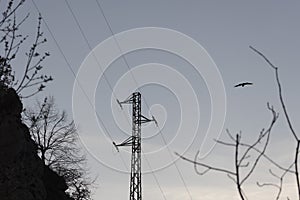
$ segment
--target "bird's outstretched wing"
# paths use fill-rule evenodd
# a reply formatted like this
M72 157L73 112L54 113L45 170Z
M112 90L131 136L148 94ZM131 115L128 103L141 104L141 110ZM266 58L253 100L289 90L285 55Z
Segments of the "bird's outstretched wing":
M234 86L235 87L243 87L249 85L253 85L253 83L249 82L243 82L241 83L240 83Z

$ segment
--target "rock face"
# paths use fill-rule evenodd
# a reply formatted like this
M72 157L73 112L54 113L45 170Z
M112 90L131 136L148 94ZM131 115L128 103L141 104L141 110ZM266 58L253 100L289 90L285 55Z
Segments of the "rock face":
M23 124L21 120L22 104L16 92L12 89L0 87L0 194L1 200L71 200L65 193L67 187L63 178L59 176L45 165L37 155L36 146L33 140L31 140L28 128Z

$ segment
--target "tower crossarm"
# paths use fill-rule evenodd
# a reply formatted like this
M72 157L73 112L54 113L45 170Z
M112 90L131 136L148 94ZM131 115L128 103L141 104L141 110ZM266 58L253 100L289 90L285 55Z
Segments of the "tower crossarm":
M141 120L140 118L141 123L147 123L155 120L151 119L150 119L142 115L141 116Z
M118 147L123 146L132 146L132 142L134 141L134 136L131 136L125 140L121 143L119 144L115 144L117 143L113 142L114 146Z
M130 95L128 98L123 101L119 101L118 99L116 100L122 110L123 108L123 104L132 104L133 102L133 95Z

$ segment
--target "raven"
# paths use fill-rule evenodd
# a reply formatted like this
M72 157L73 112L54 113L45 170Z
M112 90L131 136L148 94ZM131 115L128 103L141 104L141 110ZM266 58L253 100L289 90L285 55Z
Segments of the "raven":
M249 86L254 84L250 82L242 82L244 83L240 83L234 86L235 87L243 87L249 85Z

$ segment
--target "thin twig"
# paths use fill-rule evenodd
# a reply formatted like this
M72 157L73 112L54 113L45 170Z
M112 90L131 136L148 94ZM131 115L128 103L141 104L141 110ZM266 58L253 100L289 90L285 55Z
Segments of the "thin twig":
M179 156L180 158L196 165L198 165L210 170L221 172L233 175L235 176L236 174L233 172L229 170L215 167L202 163L196 161L185 157L176 152L175 151L175 155Z

